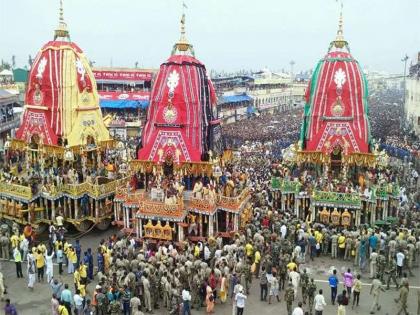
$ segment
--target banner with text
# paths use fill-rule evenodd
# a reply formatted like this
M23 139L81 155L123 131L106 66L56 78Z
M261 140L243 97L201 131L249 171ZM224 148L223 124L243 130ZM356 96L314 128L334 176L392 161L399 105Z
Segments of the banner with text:
M96 80L110 80L133 81L151 81L152 79L152 72L138 71L112 71L94 70L93 73Z
M142 91L136 92L118 92L116 91L112 92L98 91L100 99L103 100L130 100L145 101L149 101L150 97L150 92L140 92Z

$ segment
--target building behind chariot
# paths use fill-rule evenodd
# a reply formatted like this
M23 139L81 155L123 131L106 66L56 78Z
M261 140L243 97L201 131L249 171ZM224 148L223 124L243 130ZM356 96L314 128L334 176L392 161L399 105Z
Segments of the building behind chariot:
M127 139L127 137L138 137L143 126L142 123L145 119L146 110L149 104L153 78L157 70L153 69L127 68L113 67L97 67L92 70L97 83L97 87L100 100L100 106L107 126L112 137L120 139Z
M303 106L303 99L307 84L304 80L299 81L295 80L291 81L290 75L283 73L274 73L267 69L249 75L240 75L224 77L217 77L213 79L218 96L218 108L219 116L223 122L229 124L251 116L269 112L270 113L279 112Z
M405 117L407 124L415 133L418 137L420 134L420 53L419 51L416 62L410 66L408 78L407 76L406 80L405 103Z

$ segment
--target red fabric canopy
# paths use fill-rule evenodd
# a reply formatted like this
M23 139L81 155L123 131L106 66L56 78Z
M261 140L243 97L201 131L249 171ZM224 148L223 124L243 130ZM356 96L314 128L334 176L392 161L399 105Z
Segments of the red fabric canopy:
M69 125L70 118L66 121L65 117L69 117L73 106L82 101L77 98L82 92L91 93L95 87L94 79L90 77L90 73L88 69L87 60L84 56L82 51L74 42L58 41L50 41L43 46L36 57L32 65L28 78L28 84L25 97L25 103L26 107L22 124L16 134L16 138L24 140L28 140L36 133L43 138L44 144L52 144L56 145L59 137L64 135L65 130L69 131L71 127Z
M321 151L329 155L334 148L339 147L346 154L357 152L365 153L369 152L369 124L367 114L367 98L368 94L366 80L358 63L348 52L338 51L331 51L319 63L315 70L305 96L307 104L306 112L305 139L304 149L310 151Z
M201 161L202 154L209 150L210 122L213 118L211 107L216 100L213 86L207 77L206 70L203 64L192 56L182 55L173 55L161 66L156 78L153 88L145 127L143 131L142 140L143 148L139 150L138 159L154 161L160 163L168 159L177 162L190 162Z

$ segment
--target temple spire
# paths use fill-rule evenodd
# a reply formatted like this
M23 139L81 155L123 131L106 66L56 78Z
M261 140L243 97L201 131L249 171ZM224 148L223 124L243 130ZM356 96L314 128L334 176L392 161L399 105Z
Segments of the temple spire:
M64 20L63 0L60 0L59 17L59 23L57 28L54 33L54 40L56 40L58 38L67 38L70 42L70 37L69 32L67 28L67 25Z
M342 48L348 44L346 40L344 39L343 30L343 4L341 3L340 17L339 18L338 28L335 40L334 39L333 43L336 48Z
M180 38L179 43L184 43L188 44L188 40L186 38L185 21L185 13L183 13L182 16L180 23Z
M173 48L172 55L178 52L178 53L185 54L189 51L194 57L194 53L193 46L188 41L186 37L186 26L185 28L186 17L185 10L186 6L184 2L183 4L183 11L182 16L180 22L180 37L179 41L175 44Z

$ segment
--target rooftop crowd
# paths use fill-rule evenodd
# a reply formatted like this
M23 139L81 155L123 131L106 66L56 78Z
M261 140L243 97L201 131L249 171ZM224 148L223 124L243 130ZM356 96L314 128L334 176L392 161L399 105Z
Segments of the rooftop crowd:
M400 149L408 153L412 156L419 156L420 144L419 137L412 133L403 125L402 120L404 116L403 109L401 102L402 96L399 90L390 89L379 92L370 97L369 104L370 117L372 137L377 140L382 144L384 144L383 148L388 149L388 153L394 155L391 148Z
M274 150L278 153L279 149L286 147L295 142L299 139L300 128L302 120L303 110L299 109L300 110L291 110L273 114L263 113L261 115L223 126L223 134L228 147L238 147L242 145L247 141L265 143L270 142L274 148L279 148Z
M291 110L272 114L264 113L257 117L254 117L223 126L223 133L228 146L238 147L248 141L265 143L270 142L281 149L287 147L292 143L296 142L299 137L300 129L302 121L302 110ZM412 156L419 156L420 142L419 137L414 135L406 128L402 128L401 117L403 117L403 111L401 103L401 91L391 89L378 92L370 97L369 102L369 116L371 127L371 136L382 144L382 148L386 148L389 154L394 155L392 149L399 149L403 150Z

